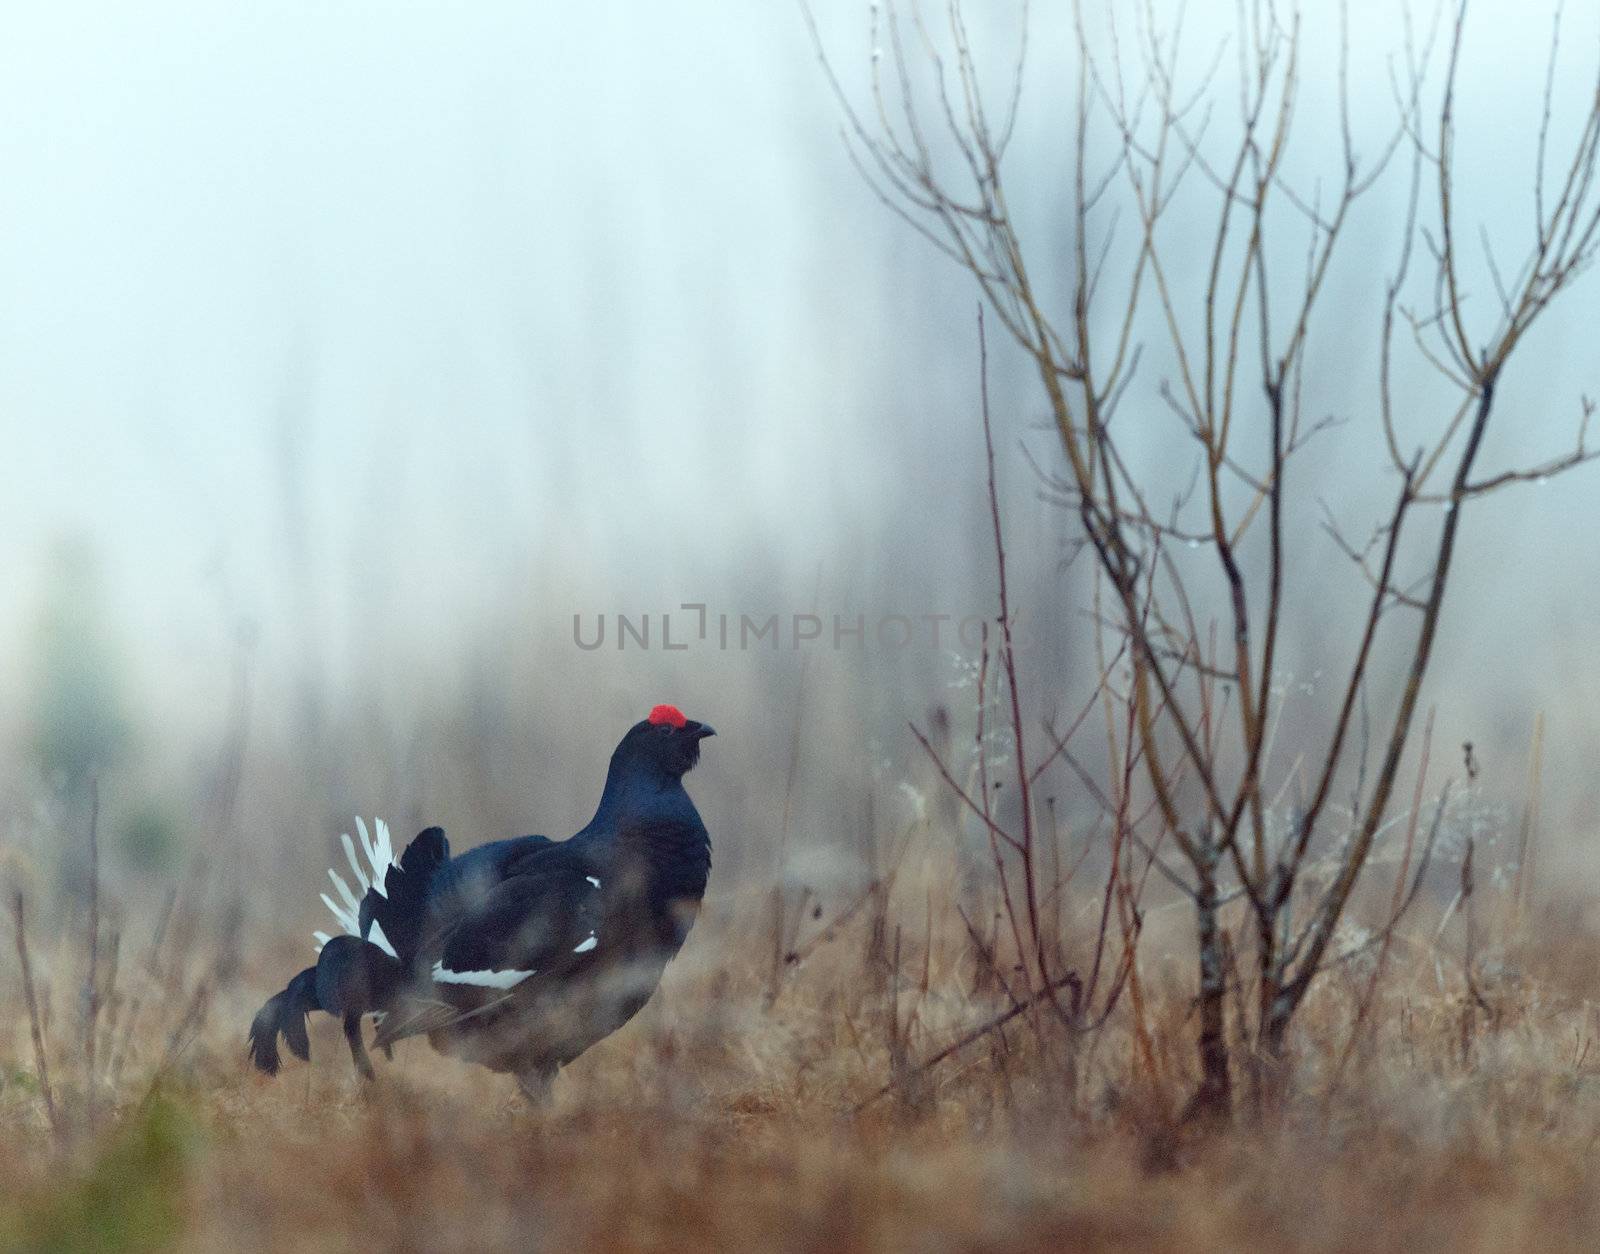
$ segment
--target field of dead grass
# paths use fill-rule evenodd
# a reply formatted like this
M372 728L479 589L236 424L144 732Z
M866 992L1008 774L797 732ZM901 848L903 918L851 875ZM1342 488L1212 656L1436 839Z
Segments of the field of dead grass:
M1152 940L1142 961L1157 1045L1153 1080L1134 1065L1124 1015L1090 1038L1066 1039L1047 1014L1020 1016L924 1072L917 1064L1005 1005L975 988L960 934L928 924L901 941L899 973L885 967L881 917L861 909L772 981L761 895L719 898L644 1016L565 1071L549 1108L529 1109L509 1081L435 1056L423 1042L405 1042L373 1086L360 1085L332 1022L316 1024L312 1061L267 1080L245 1066L242 1030L257 1002L303 959L302 946L264 922L239 931L212 907L173 911L160 947L127 944L114 978L101 971L94 1090L88 1089L78 916L25 919L55 1122L45 1104L21 980L7 981L2 1043L0 1244L13 1249L369 1250L794 1249L1484 1250L1592 1248L1600 1223L1600 1057L1584 952L1600 950L1579 928L1560 946L1498 951L1481 961L1477 997L1469 998L1447 943L1419 921L1360 1032L1351 1033L1365 985L1360 969L1330 974L1299 1027L1294 1098L1268 1124L1207 1132L1176 1120L1192 1076L1185 969Z

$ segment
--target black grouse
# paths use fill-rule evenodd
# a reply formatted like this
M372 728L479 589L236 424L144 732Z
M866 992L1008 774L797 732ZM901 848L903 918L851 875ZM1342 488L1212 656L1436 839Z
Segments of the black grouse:
M701 741L715 731L663 704L629 730L613 753L597 811L585 827L563 843L534 835L486 844L452 859L443 829L423 830L396 860L387 827L378 821L374 839L357 819L365 869L348 835L341 839L358 887L329 871L341 900L322 895L345 932L331 937L318 932L319 958L260 1009L249 1029L249 1052L257 1069L276 1074L280 1034L297 1058L310 1058L305 1015L317 1009L341 1019L356 1067L366 1079L374 1075L361 1033L364 1016L377 1019L375 1044L386 1051L399 1039L426 1033L435 1049L514 1075L530 1098L544 1094L557 1069L627 1022L652 996L667 962L678 952L698 911L710 870L710 836L681 779L699 761Z

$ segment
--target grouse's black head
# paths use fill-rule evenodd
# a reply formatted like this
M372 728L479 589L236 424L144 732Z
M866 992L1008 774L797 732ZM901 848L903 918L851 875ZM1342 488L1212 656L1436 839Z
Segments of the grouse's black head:
M619 757L624 755L649 762L671 778L681 777L699 762L701 740L716 734L708 724L688 719L675 706L657 705L647 719L633 725L616 750Z

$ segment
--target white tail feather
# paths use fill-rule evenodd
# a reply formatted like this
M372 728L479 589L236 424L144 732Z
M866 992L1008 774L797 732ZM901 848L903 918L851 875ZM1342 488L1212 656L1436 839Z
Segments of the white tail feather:
M381 883L383 876L390 865L399 866L398 859L396 858L389 827L383 820L375 818L379 859L377 865L380 869L377 879Z
M340 839L350 866L355 877L361 886L362 891L365 892L369 886L367 877L356 856L354 846L348 834L341 834Z
M348 935L358 935L359 931L356 917L339 905L326 893L322 893L320 897L334 915L342 930Z
M385 878L390 867L400 865L395 857L389 828L383 820L375 818L376 839L370 836L364 820L357 815L356 822L363 849L372 868L371 886L381 896L387 896Z
M352 891L344 880L337 872L330 868L329 875L341 898L350 911L359 913L360 897Z
M360 844L369 864L376 865L375 851L367 826L363 818L358 814L355 818Z
M364 868L349 833L341 834L340 841L359 890L353 890L335 868L328 871L342 901L342 906L326 893L320 895L345 934L360 937L360 902L369 889L387 898L385 879L390 869L399 867L388 825L381 819L374 819L376 837L371 836L364 820L357 815L355 821L362 854L371 870ZM368 939L391 956L398 955L374 918ZM317 932L318 952L329 938L326 933Z

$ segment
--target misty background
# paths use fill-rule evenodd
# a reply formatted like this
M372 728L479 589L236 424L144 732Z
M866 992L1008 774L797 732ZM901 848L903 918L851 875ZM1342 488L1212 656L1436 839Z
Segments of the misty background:
M983 483L973 285L880 205L853 168L799 8L779 5L125 5L67 3L5 7L0 24L0 813L8 837L43 849L67 838L77 773L96 772L124 859L157 870L199 849L290 884L359 813L384 815L404 834L438 820L459 845L530 830L564 837L589 817L612 744L653 703L669 700L720 729L692 783L724 866L767 869L777 848L848 847L868 794L916 810L901 782L922 769L905 723L972 697L954 643L831 648L831 618L992 614L994 578ZM1542 821L1563 858L1587 867L1596 819L1600 468L1583 468L1471 509L1429 685L1441 772L1473 740L1491 793L1520 806L1535 716L1547 718ZM1320 311L1310 410L1348 417L1295 471L1317 481L1289 523L1305 558L1292 575L1303 608L1284 671L1314 708L1317 676L1349 661L1340 619L1359 610L1364 584L1320 531L1320 496L1363 535L1394 491L1374 438L1379 301L1397 246L1405 183L1393 177L1363 203ZM1092 684L1070 518L1043 499L1020 446L1051 459L1033 379L996 342L992 384L1015 600L1031 627L1028 701L1040 714L1075 706ZM1551 27L1504 0L1472 10L1459 101L1463 214L1519 256L1532 219L1531 165ZM1600 286L1592 275L1560 302L1512 363L1491 458L1496 467L1565 453L1585 390L1595 395ZM1038 270L1068 273L1072 56L1064 14L1036 12L1020 129L1007 169ZM1385 59L1402 35L1389 4L1351 5L1351 78L1359 149L1375 151L1392 113ZM1333 140L1337 23L1312 13L1291 177L1323 174ZM779 647L661 649L661 613L686 637L685 602L783 624ZM867 3L817 2L818 24L847 92L864 93L873 45ZM1566 16L1556 121L1583 107L1600 16L1578 5ZM1153 391L1136 416L1140 454L1181 474L1193 454ZM1001 84L1014 56L1017 7L1000 3L969 14ZM1203 62L1232 25L1233 5L1191 5L1186 36ZM654 619L652 648L615 647L617 614ZM819 646L792 648L791 615L814 612L826 623ZM1401 393L1423 405L1431 383L1411 356ZM589 639L603 614L612 634L594 651L574 644L574 615ZM317 905L303 885L282 898L309 921Z

